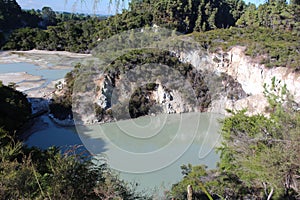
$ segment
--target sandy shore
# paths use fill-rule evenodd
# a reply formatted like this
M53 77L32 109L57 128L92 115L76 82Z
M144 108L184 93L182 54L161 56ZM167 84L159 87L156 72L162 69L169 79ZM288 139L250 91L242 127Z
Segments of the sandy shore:
M0 52L0 64L19 63L19 62L30 63L39 66L38 70L41 69L41 73L45 69L55 70L64 69L72 69L76 63L82 62L83 60L87 59L92 56L89 54L79 54L67 52L48 51L33 50L29 51L4 51ZM29 100L32 104L33 113L35 113L48 107L48 103L52 96L55 90L55 86L59 81L63 82L63 78L55 81L49 82L42 76L37 76L21 71L24 69L20 69L20 72L8 73L0 73L0 80L6 85L12 82L16 84L16 89L26 94ZM25 140L31 135L41 129L44 129L46 125L40 117L39 117L27 124L26 130L21 137ZM73 121L61 121L66 125L72 125ZM57 119L52 119L55 121ZM35 124L32 126L33 122ZM57 122L61 123L57 120Z
M82 54L74 53L63 51L56 51L34 50L28 51L0 51L0 64L16 63L21 62L31 63L41 67L41 69L51 69L55 70L60 69L71 69L77 63L81 62L85 59L92 57L92 54ZM50 99L55 88L55 84L61 80L52 81L51 83L41 87L45 84L45 80L40 76L34 76L25 72L20 71L15 73L4 73L0 74L0 80L6 85L13 82L17 84L17 90L26 93L30 97L45 98Z
M40 66L40 70L47 69L57 70L60 69L72 69L75 63L81 62L85 59L87 59L92 56L89 54L79 54L67 52L48 51L32 50L30 51L6 51L0 52L0 64L16 63L21 62L31 63ZM7 73L0 73L0 80L6 85L12 82L16 83L16 89L26 94L28 98L32 100L33 106L33 110L39 110L45 105L42 105L50 99L55 91L55 86L59 81L63 82L63 78L58 80L53 81L49 83L45 84L47 80L46 80L41 76L36 76L20 71L21 72ZM27 136L31 135L32 131L29 131Z
M79 58L83 58L91 56L91 54L85 54L75 53L64 51L52 51L40 50L32 49L34 50L24 51L11 51L9 52L16 53L31 54L35 54L52 55L60 55L70 57Z
M17 84L23 81L34 82L41 81L42 79L42 77L40 76L36 76L29 74L25 72L17 72L15 73L4 73L0 74L0 79L3 83L3 84L7 85L11 82L17 83Z
M53 94L55 90L55 84L59 82L61 80L55 80L57 81L53 81L49 83L49 84L44 87L39 88L37 89L33 89L25 91L25 92L28 96L29 97L40 98L51 99Z
M82 54L74 53L63 51L55 51L35 50L32 50L28 51L4 51L0 52L0 64L14 63L19 62L25 62L34 64L43 67L41 68L54 69L64 69L72 67L77 63L81 62L85 59L92 57L92 55L90 54Z
M26 91L31 90L35 88L39 88L43 86L43 83L44 85L46 81L44 80L39 80L41 81L33 82L31 81L27 82L27 81L19 83L18 85L17 83L17 89L20 91L24 91L26 94Z
M0 80L4 83L2 84L7 85L12 82L16 83L17 87L15 88L19 91L23 92L29 96L27 97L45 98L49 99L54 91L55 87L55 84L59 82L64 80L62 79L54 81L51 82L44 87L41 87L45 84L46 80L42 79L43 78L39 76L35 76L25 73L27 72L17 72L15 73L6 73L0 74Z

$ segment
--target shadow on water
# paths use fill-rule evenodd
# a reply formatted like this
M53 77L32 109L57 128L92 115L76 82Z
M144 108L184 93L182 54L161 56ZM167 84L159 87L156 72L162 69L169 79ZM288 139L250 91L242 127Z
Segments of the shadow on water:
M185 114L147 116L136 119L119 121L105 124L76 127L80 137L86 148L94 155L101 155L105 152L109 166L119 172L122 179L131 182L135 182L139 185L138 189L142 191L146 189L150 191L155 188L159 191L170 188L170 185L182 179L180 167L181 165L190 163L194 165L206 165L210 168L215 168L219 158L214 149L219 143L220 136L218 133L220 129L218 121L223 115L204 113L187 113Z
M24 143L30 147L34 147L32 146L38 147L42 149L46 149L50 147L55 146L60 147L62 151L72 148L74 146L82 146L78 149L81 151L83 150L88 152L88 151L83 144L81 137L77 134L79 134L74 126L67 127L61 126L55 123L46 115L42 115L41 117L35 119L33 126L29 129L30 135ZM105 148L105 141L99 138L97 141L97 149L95 149L97 153L105 153L106 149ZM89 131L89 127L82 126L81 129L85 131ZM92 140L86 140L91 143L92 143Z
M120 177L126 181L139 183L139 190L158 188L159 191L170 188L170 185L182 179L180 167L181 165L190 163L194 165L206 165L210 168L215 168L220 156L215 153L214 147L218 145L219 136L218 132L220 129L218 121L222 116L218 115L191 113L190 114L174 115L160 116L152 117L145 117L134 120L126 120L102 125L98 125L63 127L56 124L46 115L37 118L33 128L35 128L32 134L25 143L30 147L35 146L44 149L53 146L59 146L64 151L75 145L82 145L79 151L89 151L90 155L104 157L112 168L120 172Z

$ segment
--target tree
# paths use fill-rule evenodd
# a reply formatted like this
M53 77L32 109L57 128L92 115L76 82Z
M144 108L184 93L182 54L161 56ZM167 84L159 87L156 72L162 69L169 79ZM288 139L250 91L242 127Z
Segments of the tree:
M4 129L8 134L12 135L16 134L14 132L16 131L27 121L31 114L31 107L25 95L22 94L22 93L15 90L16 85L15 83L11 83L7 86L3 85L1 81L0 94L1 98L0 99L0 127ZM1 142L0 145L1 147Z
M287 90L285 85L281 85L280 81L273 78L270 86L265 85L265 95L269 102L269 106L265 112L269 112L269 117L261 115L256 115L250 116L246 115L246 110L236 111L228 111L232 114L223 120L221 134L223 138L223 142L218 149L221 159L217 169L213 170L207 170L200 166L183 166L182 171L184 176L183 180L173 186L170 195L183 200L186 194L185 188L189 185L193 187L195 194L204 192L204 188L211 194L216 194L220 197L227 199L298 199L300 194L300 161L300 112L298 110L299 105L294 102L292 97Z
M292 0L289 2L293 5L300 5L300 0Z
M57 21L56 20L56 15L54 11L53 12L52 8L48 7L43 7L42 10L42 18L45 24L44 25L44 26L55 25Z
M177 199L186 199L187 195L187 186L192 186L194 193L193 197L194 196L198 199L212 199L212 197L208 192L202 182L202 177L207 177L208 175L206 168L208 167L204 166L193 166L190 164L186 165L181 166L182 174L184 176L182 181L178 183L173 185L171 190L168 195L172 198Z
M266 95L270 104L270 118L261 115L249 116L245 115L245 111L234 112L232 117L224 119L222 134L224 141L220 149L221 155L220 169L225 173L232 174L236 176L250 188L263 188L265 198L270 199L275 196L277 198L295 197L300 192L299 183L299 172L300 166L299 162L300 138L299 132L300 128L300 113L293 110L292 102L285 86L281 87L279 83L273 78L272 84L268 89L266 86Z
M27 122L31 112L31 108L24 94L4 85L0 82L0 158L0 199L146 199L150 199L150 197L137 193L135 188L121 180L108 167L102 158L94 159L89 156L86 151L82 150L76 146L72 147L64 152L60 151L58 147L52 147L46 150L41 150L37 148L28 148L19 141L15 131L19 130L20 126Z
M14 0L0 0L0 30L10 30L8 29L14 28L20 25L20 16L22 12L20 7L16 1Z

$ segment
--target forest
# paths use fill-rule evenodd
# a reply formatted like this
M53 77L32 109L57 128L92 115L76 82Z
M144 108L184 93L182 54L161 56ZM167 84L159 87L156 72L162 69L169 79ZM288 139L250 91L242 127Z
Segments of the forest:
M46 6L41 10L22 10L15 0L0 0L0 46L2 50L24 50L37 49L90 53L99 43L114 35L128 30L156 25L174 30L193 37L206 51L213 52L219 49L227 50L236 45L246 46L245 54L254 58L262 54L268 55L260 62L268 67L289 67L297 74L300 69L300 0L291 0L289 4L284 0L269 0L258 6L239 0L132 0L128 8L113 16L101 17L67 13L59 13ZM265 85L265 93L270 105L265 109L269 116L259 115L247 116L245 110L238 111L228 110L231 115L223 120L221 132L223 139L221 146L216 150L220 155L220 161L216 169L210 170L205 166L193 166L187 163L181 167L183 179L166 192L166 199L186 199L187 194L186 189L188 184L192 186L195 194L194 199L288 199L296 200L300 198L300 118L299 105L293 101L293 97L282 83L274 78L271 85ZM119 179L104 161L100 160L102 164L95 166L89 156L84 153L76 153L78 147L74 147L64 152L55 147L45 150L27 147L18 139L19 129L30 120L30 105L23 94L15 90L15 84L5 86L0 82L0 199L152 199L150 196L136 192L135 187ZM138 117L153 102L147 102L143 96L147 90L153 89L156 85L148 85L136 92L132 102L131 115ZM52 110L65 110L70 113L70 100L71 90L68 97L59 100ZM68 87L72 89L80 64L66 76ZM123 70L113 63L110 70L118 73ZM125 68L133 65L125 60L120 60ZM124 55L135 58L139 53ZM141 106L141 101L146 102L146 108ZM104 111L98 109L100 118ZM153 59L157 59L160 55L155 55Z
M128 9L119 14L109 17L105 20L96 16L87 16L56 13L49 7L42 8L42 11L22 11L14 1L9 1L12 5L7 8L8 12L0 11L0 13L23 13L16 16L9 16L2 14L3 23L9 19L13 19L18 20L17 16L24 15L23 17L28 22L20 27L12 27L0 28L0 42L2 29L2 50L28 50L33 49L67 51L83 53L89 53L96 47L98 43L118 33L128 30L150 26L155 24L164 27L186 34L192 33L196 33L196 38L202 38L199 42L203 43L203 46L213 52L217 47L221 47L225 50L234 45L243 45L247 47L246 53L251 56L255 57L259 54L266 54L270 55L261 62L270 66L287 66L297 68L299 65L299 47L297 42L299 41L300 25L299 19L300 17L299 1L293 1L289 4L281 0L275 0L262 4L257 7L253 4L246 4L241 0L225 0L181 1L154 0L150 1L132 1ZM216 44L216 41L221 41Z

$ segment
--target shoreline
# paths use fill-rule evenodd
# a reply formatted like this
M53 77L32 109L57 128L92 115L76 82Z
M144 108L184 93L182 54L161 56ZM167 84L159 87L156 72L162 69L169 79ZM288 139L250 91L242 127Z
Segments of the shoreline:
M24 51L0 51L0 64L21 63L19 62L30 63L36 65L44 69L67 69L72 67L77 63L81 62L84 58L85 59L92 57L92 54L85 54L75 53L64 51L54 51L40 50L32 49L34 50Z
M83 54L75 53L64 51L56 51L38 50L34 49L27 51L0 51L0 64L29 63L37 66L37 70L64 70L73 69L75 63L83 60L92 56L91 54ZM0 73L0 79L6 85L12 82L16 83L19 87L15 88L18 90L26 94L30 97L42 98L47 98L49 99L55 89L54 86L55 84L63 79L63 77L56 80L51 81L46 85L43 84L47 81L43 78L45 77L33 75L27 72L26 69L22 69L16 72L10 73Z
M46 79L41 75L33 75L27 72L26 68L19 68L16 72L0 73L0 79L3 83L3 84L7 85L11 82L15 82L17 86L16 89L21 92L27 95L28 101L32 103L32 114L33 114L46 107L47 107L48 102L52 97L53 93L55 89L55 84L60 81L63 81L63 77L53 81ZM37 66L37 70L50 70L73 69L73 60L83 59L87 58L91 56L90 54L79 54L68 52L64 52L37 50L31 50L29 51L0 51L0 64L29 63ZM41 125L41 128L45 126L42 122L41 117L37 117L28 121L28 122L23 125L25 126L20 128L19 133L20 133L19 138L25 141L34 133L40 129L36 128ZM45 115L51 119L48 115L49 113ZM3 66L4 68L7 66ZM56 124L60 125L59 123Z
M33 50L23 51L17 51L13 50L9 51L2 51L2 52L19 53L32 54L36 54L53 55L62 55L72 57L87 57L92 55L90 54L77 53L66 51L51 51L45 50L31 49Z

